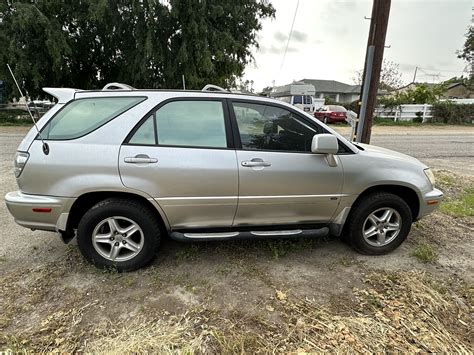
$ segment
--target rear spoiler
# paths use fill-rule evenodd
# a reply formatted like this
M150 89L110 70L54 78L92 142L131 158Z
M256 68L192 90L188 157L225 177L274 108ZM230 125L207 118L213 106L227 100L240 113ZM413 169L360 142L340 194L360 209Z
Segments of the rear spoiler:
M77 89L67 88L54 88L44 87L43 91L55 97L58 101L58 103L66 103L73 99L74 99L76 91L77 92L82 90Z

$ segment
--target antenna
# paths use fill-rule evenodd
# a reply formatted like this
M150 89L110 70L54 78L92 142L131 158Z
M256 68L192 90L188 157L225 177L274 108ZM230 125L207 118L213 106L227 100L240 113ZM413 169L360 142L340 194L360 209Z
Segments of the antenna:
M43 152L46 155L50 154L49 153L49 147L47 143L44 140L40 131L37 126L36 122L32 114L29 106L27 101L26 105L27 109L27 110L31 118L38 133L38 135L42 142L42 146ZM22 97L24 96L18 83L9 64L7 64L7 66L14 81L21 96Z

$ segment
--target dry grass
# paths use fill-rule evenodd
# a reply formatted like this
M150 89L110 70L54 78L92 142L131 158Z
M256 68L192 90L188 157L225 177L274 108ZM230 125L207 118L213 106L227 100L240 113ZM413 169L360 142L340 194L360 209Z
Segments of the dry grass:
M469 301L452 295L441 285L419 272L408 272L396 274L373 274L366 279L369 288L354 290L357 305L346 314L332 312L320 307L316 301L311 299L301 299L278 290L266 303L266 311L277 315L280 321L274 322L255 314L241 314L237 312L224 317L219 312L200 309L178 316L171 316L153 320L138 318L131 322L125 322L116 330L100 330L95 332L96 338L85 347L86 352L99 353L199 353L206 352L229 353L254 352L318 352L322 351L339 352L445 352L468 353L472 351L471 335L472 321L469 314ZM117 325L110 324L102 329L110 329Z

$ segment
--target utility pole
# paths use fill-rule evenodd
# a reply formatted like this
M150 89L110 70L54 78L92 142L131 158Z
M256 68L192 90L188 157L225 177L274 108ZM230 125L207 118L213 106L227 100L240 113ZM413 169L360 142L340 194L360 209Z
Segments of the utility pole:
M418 66L415 67L415 68L413 80L412 82L415 83L416 79L417 72Z
M360 98L361 105L359 115L359 121L356 128L356 137L358 142L369 143L371 134L372 118L375 107L381 68L382 64L384 48L390 10L391 0L373 0L373 4L372 11L364 70L362 86Z

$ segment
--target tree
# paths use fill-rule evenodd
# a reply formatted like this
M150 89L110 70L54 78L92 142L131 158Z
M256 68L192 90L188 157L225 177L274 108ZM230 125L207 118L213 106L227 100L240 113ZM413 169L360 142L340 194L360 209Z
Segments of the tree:
M474 27L471 26L466 34L466 40L465 42L462 50L457 51L457 54L458 58L462 59L468 62L468 63L472 63L473 60L474 62Z
M13 84L6 69L6 63L10 63L22 86L33 96L42 96L41 86L77 87L85 89L100 88L107 82L120 81L137 87L158 88L181 88L182 76L184 74L187 89L199 89L209 82L224 87L232 87L242 75L245 67L252 60L251 49L258 46L256 35L261 28L262 19L274 16L275 10L267 0L243 0L236 2L232 0L132 0L125 2L118 0L81 0L75 1L49 0L4 0L0 7L0 78L6 79L9 93L13 92Z
M393 95L386 97L382 97L379 101L380 104L387 108L391 108L399 106L405 104L433 104L439 101L439 97L445 92L446 88L446 83L430 86L423 84L417 84L412 88L399 92L397 92Z
M379 89L390 91L397 89L403 86L403 82L401 78L402 74L399 69L399 65L391 61L384 59L382 65L379 84ZM352 78L353 82L358 85L362 85L363 79L363 69L356 72L356 76Z

